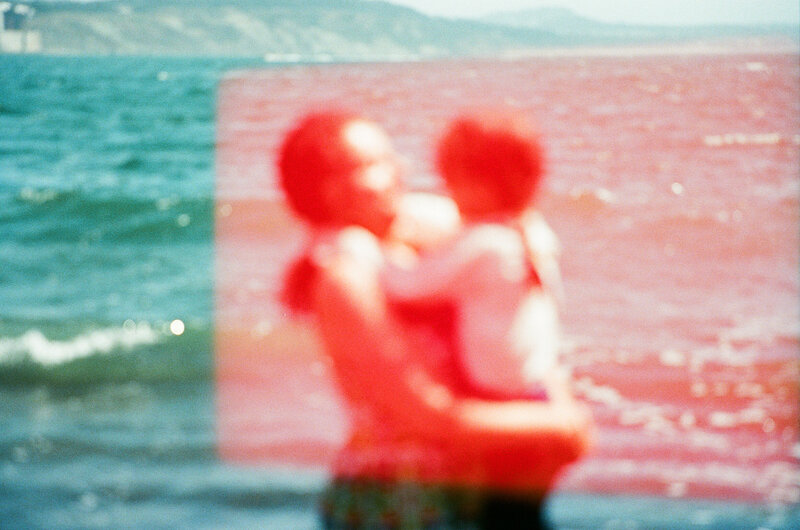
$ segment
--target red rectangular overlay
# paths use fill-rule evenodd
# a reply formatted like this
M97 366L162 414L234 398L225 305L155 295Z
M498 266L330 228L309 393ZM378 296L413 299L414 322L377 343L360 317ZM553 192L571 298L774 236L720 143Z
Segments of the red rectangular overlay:
M548 178L541 208L562 241L565 290L563 362L573 369L576 393L593 407L599 431L596 451L566 474L560 487L576 490L735 499L782 503L800 502L798 479L798 298L798 177L800 105L797 56L732 54L724 56L550 57L519 60L291 67L232 73L220 86L218 106L216 216L216 376L219 452L227 460L256 464L327 466L347 431L346 416L311 324L294 322L275 300L283 269L302 244L305 230L284 207L274 176L275 150L285 132L306 111L333 105L354 108L383 125L408 161L410 187L436 187L430 163L433 137L451 114L472 105L505 104L531 114L538 123L547 147Z

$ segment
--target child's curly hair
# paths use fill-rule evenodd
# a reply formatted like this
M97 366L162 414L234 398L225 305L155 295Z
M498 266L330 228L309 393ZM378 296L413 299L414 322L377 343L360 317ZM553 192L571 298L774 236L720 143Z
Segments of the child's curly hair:
M455 196L478 188L491 191L491 201L485 205L486 211L481 213L491 213L495 211L518 212L523 210L534 201L544 169L543 153L538 135L524 118L506 111L490 110L461 115L453 120L439 141L436 159L438 170Z

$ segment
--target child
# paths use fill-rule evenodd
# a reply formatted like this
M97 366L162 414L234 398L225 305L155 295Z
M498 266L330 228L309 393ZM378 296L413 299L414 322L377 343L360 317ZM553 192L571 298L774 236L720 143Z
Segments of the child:
M389 263L383 270L382 283L390 299L405 302L452 302L456 312L455 338L456 362L465 386L472 395L488 398L543 397L551 375L555 375L558 346L557 298L560 292L557 239L533 204L542 173L542 155L538 138L522 119L499 113L459 117L451 124L438 145L437 160L438 167L460 212L464 226L459 234L441 248L422 254L416 264L403 266Z

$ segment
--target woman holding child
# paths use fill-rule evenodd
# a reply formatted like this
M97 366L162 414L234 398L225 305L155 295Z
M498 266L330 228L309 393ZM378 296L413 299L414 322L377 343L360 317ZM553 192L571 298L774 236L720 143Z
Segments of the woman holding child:
M387 135L376 125L354 114L330 112L307 116L287 135L280 152L279 173L289 204L311 226L312 238L306 253L290 268L284 293L289 306L313 313L351 416L351 434L336 463L335 479L324 501L323 514L327 528L421 527L450 528L543 528L542 501L562 467L582 456L588 448L589 416L573 399L556 365L557 337L556 299L559 288L556 238L531 206L542 171L539 142L521 120L497 114L468 117L455 121L439 144L439 168L456 204L443 197L402 192L398 161Z

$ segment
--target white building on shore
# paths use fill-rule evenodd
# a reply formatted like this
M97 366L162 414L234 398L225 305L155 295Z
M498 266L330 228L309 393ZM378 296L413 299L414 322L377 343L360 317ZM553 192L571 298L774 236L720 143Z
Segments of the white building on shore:
M42 50L41 35L38 31L28 31L28 22L35 12L32 8L25 4L0 1L0 53L36 53Z

